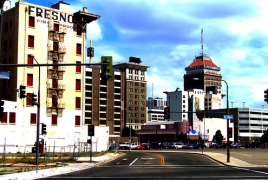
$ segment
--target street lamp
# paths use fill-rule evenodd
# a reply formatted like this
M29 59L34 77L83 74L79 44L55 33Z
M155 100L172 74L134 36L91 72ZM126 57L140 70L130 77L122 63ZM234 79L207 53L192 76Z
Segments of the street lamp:
M131 127L132 113L132 107L130 107L131 112L130 113L129 126L130 134L129 147L129 152L131 150L131 146L132 142L131 139Z
M38 96L37 111L37 127L36 142L36 172L38 172L39 156L39 130L40 126L39 128L40 124L40 66L37 67L39 67L38 72L39 70L38 75L39 76L38 83ZM32 57L35 61L38 65L39 64L38 62L32 54Z
M229 119L227 119L227 162L230 162L230 156L229 141L228 131L229 127ZM227 103L226 101L227 108L226 106L227 110L227 115L229 115L229 107L228 92L228 85L227 81L223 80L220 80L224 82L225 82L226 86L227 94Z

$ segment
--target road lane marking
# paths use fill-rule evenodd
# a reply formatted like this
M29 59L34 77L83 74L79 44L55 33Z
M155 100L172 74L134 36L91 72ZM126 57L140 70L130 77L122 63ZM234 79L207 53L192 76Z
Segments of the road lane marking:
M130 166L138 160L138 158L136 158L133 162L128 165Z
M237 154L246 156L251 157L253 156L250 155L239 153L232 152L232 154Z
M245 168L234 167L232 168L242 170L254 172L262 174L266 174L267 176L268 173L266 172L265 172L254 170L249 169Z

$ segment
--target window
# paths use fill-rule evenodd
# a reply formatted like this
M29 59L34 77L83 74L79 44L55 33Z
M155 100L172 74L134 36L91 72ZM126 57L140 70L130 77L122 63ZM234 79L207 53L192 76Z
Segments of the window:
M81 98L80 97L76 97L75 102L76 100L75 108L77 109L81 109Z
M27 74L27 86L33 86L33 74Z
M28 55L28 64L33 64L33 60L34 60L32 55Z
M5 22L4 25L4 33L7 33L8 31L8 22Z
M8 123L7 122L7 112L3 112L3 116L4 117L0 118L1 119L1 123L4 124Z
M52 125L57 125L57 115L54 115L53 113L52 118Z
M58 32L59 30L59 24L54 24L54 30Z
M12 112L10 112L9 115L9 123L14 124L16 123L16 113Z
M77 55L81 55L81 44L76 44L76 53Z
M12 20L10 20L10 30L12 27Z
M34 48L34 36L29 35L28 38L28 47L30 48Z
M32 106L32 102L31 99L26 98L26 106ZM32 93L27 93L26 96L32 98Z
M76 73L81 73L81 65L77 65L76 68ZM76 64L81 64L81 62L80 61L76 61Z
M35 17L30 16L29 19L29 27L35 27Z
M77 26L77 36L81 36L82 34L82 28L79 26Z
M8 42L9 41L5 40L3 46L3 52L6 53L8 48Z
M52 88L58 88L58 83L57 79L53 79L52 81L53 83L52 84Z
M80 126L80 116L75 116L75 126Z
M36 124L36 114L32 113L30 115L30 124Z
M81 91L81 80L80 79L76 79L76 91Z

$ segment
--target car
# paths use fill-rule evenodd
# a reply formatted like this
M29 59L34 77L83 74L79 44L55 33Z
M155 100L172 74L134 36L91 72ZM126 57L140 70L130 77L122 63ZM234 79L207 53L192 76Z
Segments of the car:
M196 144L191 144L190 146L189 144L189 149L199 149L199 146Z
M249 143L245 145L246 150L247 148L252 149L258 148L257 147L255 143Z
M126 149L129 149L129 144L131 143L127 142L123 142L119 143L119 149L124 149L122 150Z
M156 142L153 142L149 143L150 150L151 149L160 149L160 150L165 148L165 146L161 143Z
M134 148L136 150L148 150L149 149L149 145L147 143L143 143L139 145Z
M171 149L183 149L181 148L185 145L184 144L179 142L174 142L176 143L171 143L170 146Z
M241 144L239 143L233 143L235 144L231 144L230 147L231 148L241 148Z
M205 149L206 147L206 145L202 144L197 144L198 149Z
M182 149L189 149L189 146L192 144L184 144L182 147Z
M227 148L227 144L225 143L219 143L216 145L216 149L223 149Z

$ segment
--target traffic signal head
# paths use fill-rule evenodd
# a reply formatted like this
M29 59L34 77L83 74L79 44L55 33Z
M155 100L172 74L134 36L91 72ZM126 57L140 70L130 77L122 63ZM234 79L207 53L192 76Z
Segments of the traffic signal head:
M228 130L228 137L231 138L232 138L232 127L229 127Z
M94 136L94 129L95 131L94 125L88 125L88 136Z
M102 65L101 68L101 80L104 81L112 81L113 79L113 73L112 60L112 56L102 56L101 59L101 63L105 64L106 65Z
M0 106L1 104L0 111L0 118L4 117L3 116L4 108L4 102L1 98Z
M25 92L26 94L26 86L20 85L19 90L19 96L21 99L26 97Z
M265 92L264 90L264 101L268 103L268 96L267 98L268 94L268 88Z
M37 105L37 95L33 93L32 94L32 106Z
M41 133L42 135L47 134L46 129L46 124L42 123L41 126L42 124Z
M170 111L169 107L165 107L164 110L164 118L165 120L169 120L170 118Z

